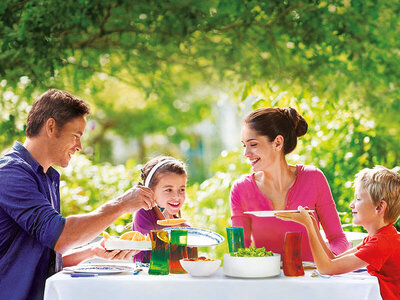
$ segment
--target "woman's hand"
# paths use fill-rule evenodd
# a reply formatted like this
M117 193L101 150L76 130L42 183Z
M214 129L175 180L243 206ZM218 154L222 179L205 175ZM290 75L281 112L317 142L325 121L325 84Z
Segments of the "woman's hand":
M100 243L95 244L92 248L93 254L97 257L109 260L119 260L132 262L132 257L141 251L139 250L112 250L110 251L105 249L104 243L105 241L103 238Z
M287 221L293 221L301 224L307 227L308 226L314 226L315 223L316 225L316 221L314 215L306 209L301 206L298 207L299 212L284 212L276 213L275 216L280 219Z

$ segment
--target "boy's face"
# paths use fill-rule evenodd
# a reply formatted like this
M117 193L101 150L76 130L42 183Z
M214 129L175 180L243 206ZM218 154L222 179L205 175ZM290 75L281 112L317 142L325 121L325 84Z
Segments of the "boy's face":
M350 205L350 207L352 210L353 220L353 224L366 227L371 224L376 222L377 218L377 213L376 207L371 198L368 192L362 187L358 187L355 191L355 195L354 199Z

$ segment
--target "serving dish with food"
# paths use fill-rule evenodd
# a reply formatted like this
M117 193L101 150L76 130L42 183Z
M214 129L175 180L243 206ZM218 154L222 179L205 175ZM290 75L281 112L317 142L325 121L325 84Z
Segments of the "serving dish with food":
M125 233L119 237L115 237L111 236L107 233L103 232L103 237L105 241L104 245L107 250L123 249L124 250L151 250L151 241L149 235L144 235L137 231L130 231Z
M210 259L203 256L196 258L185 258L180 260L180 263L183 269L192 276L197 277L204 277L212 275L220 267L221 261L216 259Z
M265 248L248 247L250 248L240 248L237 252L230 254L225 254L223 258L223 271L226 276L244 278L260 278L277 276L281 274L280 265L281 258L280 254L273 253L270 251L265 251Z

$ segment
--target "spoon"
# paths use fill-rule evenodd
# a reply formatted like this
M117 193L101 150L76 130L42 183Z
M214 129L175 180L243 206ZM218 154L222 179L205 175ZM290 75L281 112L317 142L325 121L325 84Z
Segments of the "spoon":
M165 217L162 213L158 206L156 206L152 208L152 210L155 214L158 219L161 220L165 220Z

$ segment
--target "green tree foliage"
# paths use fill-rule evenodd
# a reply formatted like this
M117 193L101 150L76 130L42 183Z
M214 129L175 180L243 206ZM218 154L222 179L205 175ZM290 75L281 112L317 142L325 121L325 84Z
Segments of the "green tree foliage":
M221 0L193 1L133 1L123 0L71 1L50 0L30 1L7 0L0 3L0 33L1 39L0 72L7 80L9 86L15 88L22 76L27 76L31 82L27 91L52 87L66 88L91 100L100 111L95 116L101 129L93 141L98 149L104 148L106 131L113 131L125 137L130 136L143 140L143 133L158 133L171 125L170 116L176 121L174 142L189 135L181 129L192 119L192 124L205 117L209 111L204 103L209 101L214 89L223 90L244 100L254 86L278 87L281 92L297 88L296 98L301 99L303 93L310 93L335 105L340 101L359 102L373 109L375 122L392 129L394 135L399 135L399 127L396 120L400 107L398 82L400 34L397 26L400 7L399 2L390 0L376 1L349 0L333 1L263 1ZM119 90L128 91L132 93L124 105L113 96ZM155 117L159 122L142 122ZM209 92L204 94L204 85Z
M400 7L398 1L363 1L359 0L325 1L243 1L239 0L177 1L141 1L137 2L118 0L76 1L72 2L59 0L23 1L7 0L0 5L2 52L0 59L1 73L16 84L21 76L27 76L36 84L47 86L52 84L48 77L55 76L67 66L73 66L76 71L71 74L79 85L79 79L91 77L95 71L104 70L104 55L110 55L113 64L105 69L116 76L123 70L129 70L132 74L169 76L180 73L182 69L193 76L202 74L201 80L217 80L217 82L270 81L278 82L283 88L298 83L319 94L324 91L342 94L344 87L352 86L358 90L359 98L375 105L383 96L392 100L381 105L392 107L398 98L399 47L398 14ZM148 76L145 81L137 76L138 85L148 86L153 83Z

